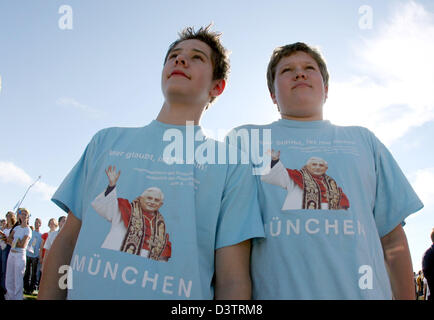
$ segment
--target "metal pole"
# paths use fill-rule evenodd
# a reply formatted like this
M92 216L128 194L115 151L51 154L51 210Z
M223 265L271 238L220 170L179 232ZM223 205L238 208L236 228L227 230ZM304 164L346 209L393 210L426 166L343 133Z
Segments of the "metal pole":
M38 177L27 189L24 195L21 199L16 205L14 208L15 212L16 215L17 213L18 207L19 209L26 196L31 187L33 187L33 185L34 185L40 180L41 176L38 176Z

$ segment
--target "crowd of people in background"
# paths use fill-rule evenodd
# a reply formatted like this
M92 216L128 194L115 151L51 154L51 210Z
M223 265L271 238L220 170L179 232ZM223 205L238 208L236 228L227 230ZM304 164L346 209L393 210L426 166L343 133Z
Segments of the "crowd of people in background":
M30 215L28 210L24 208L19 208L16 213L9 211L6 215L5 219L0 219L0 300L23 300L23 294L32 295L37 294L38 289L43 270L44 258L51 247L55 238L66 221L66 217L62 216L57 219L51 218L48 223L49 231L41 235L40 229L42 222L40 218L36 218L34 222L34 226L29 226L29 221ZM434 267L433 263L434 255L434 228L431 234L432 245L424 254L422 260L422 265L423 269L414 274L415 290L416 300L430 300L434 299L434 295L431 295L430 286L433 287L433 281Z
M41 234L40 228L42 224L41 218L36 218L34 222L34 227L29 225L30 212L24 208L19 208L15 213L11 211L7 212L5 219L0 219L0 300L23 300L24 294L31 295L37 294L39 287L39 283L43 271L44 259L58 233L66 221L66 217L62 216L57 219L51 218L48 223L49 232Z

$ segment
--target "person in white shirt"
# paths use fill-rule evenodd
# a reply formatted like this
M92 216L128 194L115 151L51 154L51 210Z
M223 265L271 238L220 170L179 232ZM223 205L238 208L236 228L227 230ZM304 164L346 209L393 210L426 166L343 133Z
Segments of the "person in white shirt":
M6 291L5 300L23 300L23 278L26 266L26 250L32 235L32 231L28 225L29 213L27 209L23 208L19 208L17 211L20 222L20 225L16 226L9 234L8 241L11 245L11 247L7 262L6 281Z
M6 215L6 221L7 221L5 229L0 232L1 241L5 243L5 245L0 251L1 255L0 256L0 299L3 300L6 292L6 288L5 281L6 275L7 261L10 250L10 246L7 242L10 232L13 227L17 222L16 217L14 212L9 211Z
M48 250L49 251L54 241L58 234L61 230L66 221L66 217L65 216L60 216L57 223L54 219L50 219L49 224L54 222L56 226L56 228L58 224L59 228L58 230L51 230L51 226L50 228L50 232L48 234L47 240L45 241L44 246L43 248L46 250L45 253L45 258L48 254Z

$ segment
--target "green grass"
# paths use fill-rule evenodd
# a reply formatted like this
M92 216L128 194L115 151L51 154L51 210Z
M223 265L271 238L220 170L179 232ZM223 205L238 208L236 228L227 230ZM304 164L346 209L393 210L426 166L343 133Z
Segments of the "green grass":
M34 295L32 295L24 294L24 300L36 300L37 298L37 293Z

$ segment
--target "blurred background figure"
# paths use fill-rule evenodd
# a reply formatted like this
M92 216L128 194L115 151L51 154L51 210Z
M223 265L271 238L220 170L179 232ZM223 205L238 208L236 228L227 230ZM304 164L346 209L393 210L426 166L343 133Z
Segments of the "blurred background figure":
M35 218L34 229L32 232L32 239L31 244L28 245L27 251L26 266L26 270L24 276L24 293L28 294L32 294L35 289L36 291L37 285L37 276L39 260L41 241L42 243L42 236L40 232L41 222L40 218Z
M23 278L26 266L26 250L32 236L32 232L28 224L29 217L30 215L27 209L23 208L17 209L19 224L11 230L8 238L8 242L11 246L10 252L7 261L7 266L5 282L6 284L6 291L5 300L23 300Z
M430 248L425 252L423 257L422 260L422 269L424 276L426 280L426 287L427 287L425 291L426 295L426 298L431 301L434 301L434 298L432 294L430 296L430 289L432 290L434 287L434 228L433 228L430 236L431 238L432 244Z
M13 212L9 211L6 215L6 225L0 234L1 239L6 245L1 247L0 256L0 300L4 300L4 297L6 293L5 276L6 278L7 261L11 246L7 243L7 239L12 229L17 222L16 216Z

